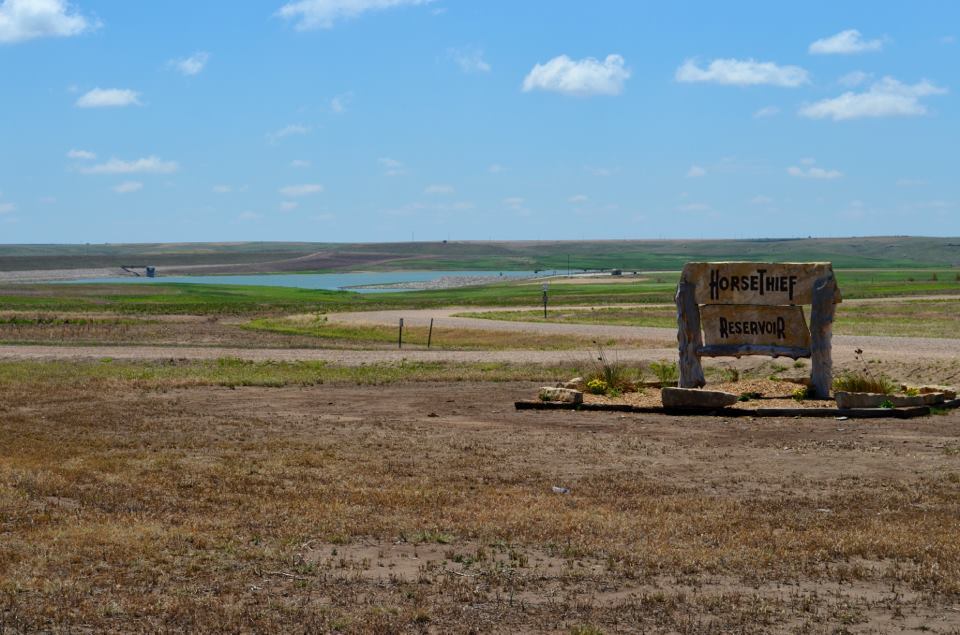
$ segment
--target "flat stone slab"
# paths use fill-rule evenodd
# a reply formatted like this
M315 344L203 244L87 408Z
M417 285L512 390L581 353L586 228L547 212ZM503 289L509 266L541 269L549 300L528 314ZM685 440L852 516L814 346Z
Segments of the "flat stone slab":
M583 393L577 390L559 387L541 387L538 392L538 397L541 401L548 402L556 402L574 404L583 404Z
M613 403L588 403L578 404L532 400L523 400L515 402L516 410L566 410L588 412L619 412L624 413L702 416L741 417L751 419L769 417L800 417L829 418L844 417L853 419L868 418L872 419L879 418L909 419L930 415L930 407L926 406L895 408L860 408L850 409L828 408L769 408L747 409L733 407L712 409L698 408L682 408L644 407ZM960 408L960 400L956 399L942 403L941 408L954 409Z
M739 399L738 395L721 391L717 391L689 388L666 387L661 389L661 397L664 408L699 408L710 409L723 408L735 404Z
M847 408L877 408L884 403L888 403L895 408L942 404L946 399L945 393L933 392L913 396L901 395L888 395L877 393L845 392L835 392L835 399L838 407L842 409Z

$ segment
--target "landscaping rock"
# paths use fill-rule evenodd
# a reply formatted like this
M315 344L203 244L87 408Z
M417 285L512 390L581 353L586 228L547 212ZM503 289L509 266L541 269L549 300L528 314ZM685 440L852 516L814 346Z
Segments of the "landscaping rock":
M582 385L584 381L582 377L575 377L566 382L562 387L569 389L578 389Z
M738 400L738 395L721 391L668 387L661 390L662 403L665 408L698 408L702 409L721 408L735 404Z
M913 396L905 395L888 395L877 393L845 392L836 392L835 397L838 408L844 409L853 408L878 408L885 402L889 402L894 407L912 407L942 403L945 399L944 393L939 392L922 394Z
M538 392L538 396L541 401L560 402L564 403L583 404L583 393L574 389L551 387L541 387Z

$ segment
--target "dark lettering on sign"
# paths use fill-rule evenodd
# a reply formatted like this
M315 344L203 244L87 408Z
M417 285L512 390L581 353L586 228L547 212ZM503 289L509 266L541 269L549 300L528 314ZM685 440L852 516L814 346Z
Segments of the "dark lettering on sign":
M786 293L786 299L791 302L794 300L794 291L798 282L798 275L778 276L768 276L766 269L756 269L756 274L726 276L721 274L719 269L710 268L710 300L719 300L722 291L756 291L761 296L771 293Z
M773 320L729 320L724 317L719 317L719 334L722 339L727 339L732 335L767 335L774 336L780 340L786 339L786 321L783 317L779 317Z

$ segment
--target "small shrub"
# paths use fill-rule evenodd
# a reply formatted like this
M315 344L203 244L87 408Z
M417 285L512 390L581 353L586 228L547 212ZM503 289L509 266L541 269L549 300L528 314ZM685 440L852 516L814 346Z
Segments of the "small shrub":
M748 392L745 392L740 395L738 401L744 402L761 398L762 394L759 392L752 391Z
M802 402L810 396L810 388L806 386L800 386L792 391L791 396L795 401Z
M666 359L650 363L650 370L657 378L661 384L670 384L676 382L679 377L678 363L674 362L668 362Z
M888 399L887 399L882 402L879 405L880 408L892 409L894 406L893 402Z
M798 359L793 362L793 367L797 369L800 369L805 367L805 363L802 359Z
M593 378L587 382L586 387L587 392L597 395L606 394L609 389L609 384L604 379L598 378Z
M917 396L921 394L919 389L915 387L909 387L905 389L904 393L908 396Z
M730 383L737 383L740 379L740 373L738 369L734 368L723 368L720 374L722 381Z

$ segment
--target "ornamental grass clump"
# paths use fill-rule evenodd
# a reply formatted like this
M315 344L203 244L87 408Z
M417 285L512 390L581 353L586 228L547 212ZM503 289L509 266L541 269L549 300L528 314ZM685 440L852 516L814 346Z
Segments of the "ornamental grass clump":
M589 373L586 385L587 391L596 394L605 394L609 396L618 396L624 392L634 392L637 387L636 383L630 376L630 370L617 360L610 360L602 344L597 341L593 342L597 349L597 354L593 362L593 370Z
M863 367L859 370L846 372L835 378L833 384L834 391L876 393L888 395L894 393L897 389L897 385L890 379L884 375L871 372L863 358L863 350L858 348L855 352L855 358Z

